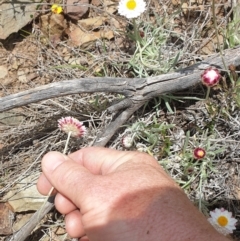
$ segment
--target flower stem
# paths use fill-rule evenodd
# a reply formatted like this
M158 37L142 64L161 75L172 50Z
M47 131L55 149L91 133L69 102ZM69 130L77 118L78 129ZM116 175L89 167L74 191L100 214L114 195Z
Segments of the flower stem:
M209 98L210 91L210 87L207 86L207 91L206 98L204 99L208 100Z
M72 132L70 132L72 131L68 132L68 136L66 141L63 153L64 155L66 154L69 142ZM48 199L52 194L54 190L54 189L53 185L48 193L47 198L46 196L45 200L42 205L40 209L42 209L45 205Z
M140 36L138 27L135 19L133 19L133 23L134 33L135 40L140 43L141 41L141 37Z
M202 194L203 181L205 181L206 177L206 167L207 163L205 160L202 164L200 171L200 177L199 188L199 192L200 196L199 197L199 201L198 205L200 212L202 212L202 208L203 192Z
M69 142L72 132L70 131L68 134L68 135L65 145L63 153L65 155L66 154ZM49 192L47 197L49 197L52 193L54 189L54 187L52 187Z
M70 131L68 134L68 135L65 145L63 153L65 155L66 154L69 142L72 132Z

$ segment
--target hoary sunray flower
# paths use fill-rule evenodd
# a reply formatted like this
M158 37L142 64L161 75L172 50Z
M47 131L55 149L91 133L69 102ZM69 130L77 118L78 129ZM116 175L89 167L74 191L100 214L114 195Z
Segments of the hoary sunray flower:
M71 136L76 137L81 137L85 135L86 133L86 128L83 124L83 123L79 121L75 118L68 116L70 117L62 117L62 118L58 120L58 125L59 129L63 131L68 134L70 133Z
M63 13L63 11L62 7L56 4L53 4L51 7L51 11L56 14L60 14L62 11Z
M207 91L206 98L207 99L209 98L210 88L218 84L221 78L221 76L218 69L210 67L211 68L206 69L201 76L202 84L206 86L207 87Z
M209 213L211 217L207 219L215 228L217 231L225 235L227 235L231 233L236 229L235 224L236 226L237 219L236 219L232 217L232 213L228 211L223 208L219 209L220 208L217 208Z
M199 148L195 148L193 154L195 159L201 159L205 157L206 153L206 152L203 148L197 147Z
M206 69L202 75L201 76L202 82L205 86L210 87L211 87L219 83L219 81L221 78L221 76L218 69L216 69L211 67L207 69Z
M62 117L62 118L58 120L58 125L59 129L63 131L68 134L68 135L64 149L63 154L66 154L69 141L71 136L77 137L81 137L85 135L86 133L86 128L83 124L83 123L76 119L76 118L68 116L69 117ZM52 187L49 192L48 194L48 198L51 195L54 189L54 187Z
M62 117L62 118L58 120L58 125L59 129L63 131L68 134L67 140L65 146L63 153L64 154L66 154L69 141L71 136L76 137L81 137L85 135L86 133L86 127L83 125L84 124L75 118L69 116L67 117Z
M132 19L130 18L135 18L139 16L145 11L146 7L146 3L142 0L120 0L119 4L118 9L119 14L126 17L127 18Z

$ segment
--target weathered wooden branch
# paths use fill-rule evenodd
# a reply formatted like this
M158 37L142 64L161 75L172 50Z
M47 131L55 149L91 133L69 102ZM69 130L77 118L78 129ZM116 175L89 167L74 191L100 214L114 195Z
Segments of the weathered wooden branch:
M222 61L222 57L218 54L217 54L199 63L173 73L165 74L159 76L144 78L135 78L131 79L127 78L111 78L107 77L99 78L87 78L68 80L49 84L25 91L0 98L0 112L32 103L51 98L73 94L102 92L111 93L118 93L133 101L145 101L162 94L185 89L197 84L200 80L201 71L209 66L214 66L221 69L224 69L224 65ZM240 47L226 50L223 57L227 66L231 64L239 65L240 59L239 53ZM115 109L111 107L111 111L115 111Z
M228 67L231 64L238 66L240 65L240 47L229 49L224 52L224 57L217 54L208 58L202 62L178 71L174 73L164 74L159 76L146 78L135 79L117 78L89 78L69 80L50 84L33 89L0 98L0 112L32 103L51 98L73 94L101 92L114 93L118 93L123 95L126 97L118 103L109 107L107 111L114 112L119 112L119 114L115 120L111 122L96 140L94 144L96 146L105 146L110 139L121 125L123 125L130 116L147 101L152 98L159 96L163 94L170 93L185 89L195 85L200 82L200 77L203 70L211 66L221 69L226 69L225 65ZM25 226L19 231L14 234L7 240L16 241L24 241L25 239L37 225L38 221L37 217L41 218L45 216L53 206L52 200L39 210L38 210ZM224 64L222 59L223 58L225 63Z
M113 112L117 112L121 110L125 110L110 124L111 128L107 127L102 134L97 137L94 145L101 146L105 146L116 131L131 115L135 110L152 98L160 95L185 89L195 85L200 82L200 76L203 70L211 65L221 69L226 69L222 60L223 57L226 65L227 66L231 64L238 66L240 63L240 48L239 46L233 49L227 49L222 57L218 54L214 55L199 63L173 73L165 74L159 76L144 78L135 78L131 79L125 78L90 78L67 80L42 86L15 94L0 98L0 112L21 106L47 99L62 96L73 94L101 92L112 93L118 93L124 95L125 99L121 101L117 104L109 107L108 111Z

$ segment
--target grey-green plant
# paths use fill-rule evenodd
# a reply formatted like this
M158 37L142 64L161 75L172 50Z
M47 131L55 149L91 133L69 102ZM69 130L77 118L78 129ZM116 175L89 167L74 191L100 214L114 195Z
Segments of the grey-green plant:
M224 36L225 48L232 48L240 44L240 5L238 4L233 10L233 15L232 13L233 18L228 24L224 34L222 35Z
M240 78L237 79L239 80L237 80L233 89L232 95L234 100L239 108L240 108Z
M143 22L134 22L134 34L129 33L128 35L135 43L136 48L134 53L131 57L128 64L130 68L132 68L136 76L141 77L147 77L151 75L156 75L170 72L170 70L174 69L182 53L170 40L173 33L173 24L171 25L168 24L174 16L174 14L168 18L167 22L164 17L155 16L155 23L151 20ZM136 31L137 28L139 32L142 31L142 36Z
M195 135L191 138L189 130L186 134L185 140L180 156L181 160L180 165L182 167L184 175L184 180L180 180L180 184L184 190L190 188L192 183L198 179L197 191L199 195L198 196L199 201L198 202L199 210L202 210L203 191L202 189L204 184L207 180L208 177L211 172L216 172L215 163L214 161L217 155L223 153L224 149L223 147L219 147L216 141L214 134L209 133L208 128L200 134ZM200 147L205 150L206 154L202 159L196 159L193 154L195 148Z
M169 139L167 138L168 130L174 127L174 124L169 124L165 122L158 123L160 122L154 117L154 119L152 123L146 123L142 121L136 122L127 128L125 132L128 137L129 135L132 139L133 144L137 147L141 142L141 146L145 146L144 150L150 154L152 154L153 149L161 143L161 146L165 148L164 150L167 154L169 152L170 142L169 144Z

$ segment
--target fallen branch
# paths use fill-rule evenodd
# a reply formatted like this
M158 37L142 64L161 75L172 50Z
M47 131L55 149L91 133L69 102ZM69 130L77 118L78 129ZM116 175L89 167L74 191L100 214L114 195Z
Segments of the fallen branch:
M173 73L165 74L159 76L146 78L135 79L119 78L94 78L74 79L50 84L33 89L0 98L0 112L43 100L61 96L83 93L105 92L110 93L118 93L124 95L125 98L116 104L109 107L107 111L114 112L119 112L117 118L112 122L106 128L97 138L94 144L96 146L105 146L110 139L116 132L118 128L122 126L131 115L145 103L152 98L168 93L186 89L199 83L200 81L200 76L204 69L213 66L219 69L224 69L224 66L221 55L217 54L200 63L191 66ZM26 225L8 239L12 241L24 241L27 236L31 233L38 223L39 219L35 217L43 218L53 206L52 201L46 203L46 205L36 212ZM236 47L238 48L226 50L223 57L227 67L231 64L236 66L240 65L240 47Z
M200 76L203 70L208 67L213 66L220 69L224 69L224 65L222 61L222 58L218 53L204 61L173 73L165 74L159 76L144 78L136 78L132 79L126 78L89 78L68 80L54 83L42 86L15 94L0 98L0 112L36 102L56 97L74 94L85 93L105 92L108 93L118 93L125 96L125 99L121 100L118 104L108 107L108 111L113 112L124 110L96 139L94 145L101 146L105 146L110 139L121 125L139 108L150 99L160 95L185 89L195 85L200 82ZM240 63L240 47L226 50L223 57L226 65L232 64L238 66Z
M214 66L223 70L224 66L221 56L216 55L207 59L203 62L196 64L176 72L153 77L137 79L113 78L92 78L76 79L53 83L4 97L0 99L0 112L21 106L47 99L62 96L73 94L101 92L116 93L123 94L126 98L117 104L109 107L107 111L114 112L126 109L125 111L118 116L117 119L110 124L111 128L107 127L102 134L98 136L95 142L95 145L104 147L116 131L131 115L135 111L150 99L160 95L185 89L197 84L200 80L200 76L203 70L204 69L210 66ZM224 57L226 65L234 64L235 65L239 65L240 60L239 47L234 49L226 50Z

